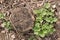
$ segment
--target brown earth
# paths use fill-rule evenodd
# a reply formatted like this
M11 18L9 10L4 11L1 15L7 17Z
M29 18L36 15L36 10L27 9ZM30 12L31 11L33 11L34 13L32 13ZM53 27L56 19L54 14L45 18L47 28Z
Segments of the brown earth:
M41 0L0 0L0 12L5 13L6 14L6 18L7 20L10 20L11 23L11 22L14 28L14 30L8 31L3 29L3 28L0 28L0 40L28 40L28 38L32 36L33 38L35 38L35 40L60 40L60 0L49 0L49 1L52 5L56 5L56 10L55 13L58 19L58 21L56 22L55 29L56 29L56 32L54 34L45 37L45 38L40 38L40 37L34 35L32 29L34 25L34 21L35 19L34 19L34 14L33 14L33 11L34 9L37 9L42 6L46 2ZM14 36L16 36L14 37ZM47 1L47 0L46 1ZM2 30L3 30L3 31Z

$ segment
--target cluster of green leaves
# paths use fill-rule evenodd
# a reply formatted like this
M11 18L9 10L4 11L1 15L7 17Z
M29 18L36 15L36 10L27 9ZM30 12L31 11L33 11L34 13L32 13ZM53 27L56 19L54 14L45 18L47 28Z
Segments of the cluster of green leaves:
M12 29L12 25L11 25L10 21L6 21L2 23L7 30L8 28L8 30Z
M55 31L53 23L54 24L57 20L57 19L54 15L54 11L56 10L54 10L49 6L51 6L50 3L45 3L42 8L35 10L34 11L35 15L36 13L36 17L35 24L33 30L34 30L34 34L40 36L40 37L44 37L48 35L53 33Z
M2 24L3 24L3 26L9 30L11 29L11 25L10 21L6 21L5 18L5 14L1 13L0 14L0 19L4 20Z
M6 16L2 13L0 13L0 19L4 19L5 17Z

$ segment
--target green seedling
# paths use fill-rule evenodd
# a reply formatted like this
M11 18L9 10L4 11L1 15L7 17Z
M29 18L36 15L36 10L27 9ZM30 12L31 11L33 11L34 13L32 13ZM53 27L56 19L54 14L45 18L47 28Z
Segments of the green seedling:
M11 23L8 21L4 21L6 22L3 22L4 27L9 30L12 29Z
M49 9L51 4L50 3L45 3L44 6L44 8L48 9L48 7Z
M9 30L10 30L12 26L11 25L10 21L9 21L5 20L5 16L3 13L0 13L0 19L2 19L6 21L3 21L2 26L8 29Z
M33 28L34 34L40 36L40 37L44 37L55 32L54 25L53 25L57 20L57 19L54 15L54 11L50 6L51 4L49 3L45 3L43 7L39 9L33 11L36 15L36 19L35 24Z
M48 22L53 23L57 21L57 18L55 17L49 16L51 17L45 17L45 20Z
M0 13L0 19L4 19L5 15L2 13Z

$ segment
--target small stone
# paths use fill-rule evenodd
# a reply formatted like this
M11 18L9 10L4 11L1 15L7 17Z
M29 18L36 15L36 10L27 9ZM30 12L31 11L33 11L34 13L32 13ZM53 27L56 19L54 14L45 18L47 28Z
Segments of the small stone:
M2 9L0 6L0 11Z
M57 40L60 40L60 38L57 38Z
M58 3L58 6L60 6L60 3Z
M1 27L4 27L4 24L1 24Z
M23 40L25 39L20 39Z
M5 25L7 24L3 23L2 22L1 27L5 27Z
M56 8L56 5L53 5L52 8Z
M4 1L5 0L0 0L0 3L3 3Z
M11 35L11 36L14 40L15 36L15 35Z
M1 33L5 33L7 31L4 30L2 31L1 32Z

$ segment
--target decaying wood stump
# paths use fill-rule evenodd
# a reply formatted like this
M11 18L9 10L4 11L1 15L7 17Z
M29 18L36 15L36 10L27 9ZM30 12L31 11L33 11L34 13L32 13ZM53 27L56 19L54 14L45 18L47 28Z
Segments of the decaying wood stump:
M11 22L15 27L18 31L23 31L21 32L26 31L32 29L34 24L34 18L32 14L28 9L23 7L24 8L16 8L10 12L13 14L11 14L10 19Z

